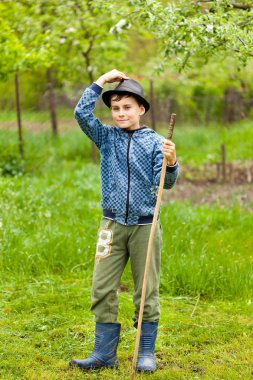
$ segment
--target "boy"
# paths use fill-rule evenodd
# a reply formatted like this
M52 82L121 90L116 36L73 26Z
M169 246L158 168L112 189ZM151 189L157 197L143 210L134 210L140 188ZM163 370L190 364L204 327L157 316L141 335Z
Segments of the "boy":
M92 301L91 310L95 316L96 328L95 344L94 349L90 356L84 360L72 360L69 365L83 369L107 367L114 367L118 365L116 352L120 333L120 325L117 321L118 307L117 289L120 283L120 279L129 258L134 282L134 298L135 314L133 318L136 327L138 318L148 242L156 200L163 158L163 154L167 160L167 166L164 188L173 188L178 174L178 167L174 143L161 137L152 130L140 124L140 116L147 112L150 105L144 97L143 90L139 83L129 78L123 73L115 69L98 78L98 80L85 90L75 109L75 116L82 130L99 147L101 159L102 199L103 217L101 221L98 237L92 288ZM154 350L160 313L159 304L159 289L161 238L161 228L158 222L154 242L141 331L140 346L137 367L138 371L152 372L156 370ZM95 103L102 91L105 83L120 82L115 89L104 92L102 96L103 101L111 110L112 118L116 126L103 125L93 114Z

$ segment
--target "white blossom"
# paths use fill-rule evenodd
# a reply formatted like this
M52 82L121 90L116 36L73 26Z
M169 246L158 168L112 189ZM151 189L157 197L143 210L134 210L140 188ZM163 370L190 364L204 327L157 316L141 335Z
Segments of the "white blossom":
M68 28L64 31L67 33L73 33L77 30L75 28L71 27Z
M131 24L126 21L128 20L124 19L121 19L117 24L110 29L109 33L112 34L116 31L117 33L121 34L123 32L123 28L130 28L131 26Z
M125 19L121 19L116 25L116 28L121 28L126 25L127 21Z
M213 24L207 24L206 27L206 31L209 33L213 33Z

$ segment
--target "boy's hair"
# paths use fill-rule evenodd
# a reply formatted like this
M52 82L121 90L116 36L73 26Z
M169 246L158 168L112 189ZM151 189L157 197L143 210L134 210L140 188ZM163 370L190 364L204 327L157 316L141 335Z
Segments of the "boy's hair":
M143 105L144 106L143 104L137 96L134 96L134 94L130 94L126 92L127 93L120 93L122 94L115 93L110 96L110 105L111 103L112 98L114 98L113 100L117 102L121 100L124 97L133 97L137 102L139 106Z

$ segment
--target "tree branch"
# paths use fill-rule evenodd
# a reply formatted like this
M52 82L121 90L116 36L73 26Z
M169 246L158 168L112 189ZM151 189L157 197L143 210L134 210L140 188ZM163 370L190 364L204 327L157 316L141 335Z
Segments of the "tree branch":
M253 6L253 4L240 4L232 2L230 5L234 8L238 9L247 10L251 9ZM216 1L214 0L197 0L197 3L210 3Z
M231 48L232 49L228 49L237 53L241 52L239 50L239 49ZM247 52L247 54L249 57L253 57L253 52L251 53L252 52Z
M93 70L89 70L89 69L91 66L91 64L90 53L93 47L94 39L95 41L95 36L90 36L89 41L89 45L88 49L84 52L82 52L82 54L85 60L86 64L86 66L89 78L91 83L94 81L93 74Z
M244 4L246 5L242 4L232 3L231 6L232 4L233 8L245 10L250 10L253 6L253 4Z

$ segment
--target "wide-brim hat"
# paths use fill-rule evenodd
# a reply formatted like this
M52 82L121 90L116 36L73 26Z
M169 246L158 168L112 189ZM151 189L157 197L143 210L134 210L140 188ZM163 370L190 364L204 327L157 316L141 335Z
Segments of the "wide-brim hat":
M107 107L111 108L111 104L110 100L112 95L116 94L125 95L123 94L129 95L129 94L133 96L138 99L141 104L143 104L143 105L145 109L145 113L149 110L150 106L146 99L144 97L144 92L142 86L136 81L132 79L125 79L127 80L123 80L114 88L116 89L106 91L102 94L102 98Z

